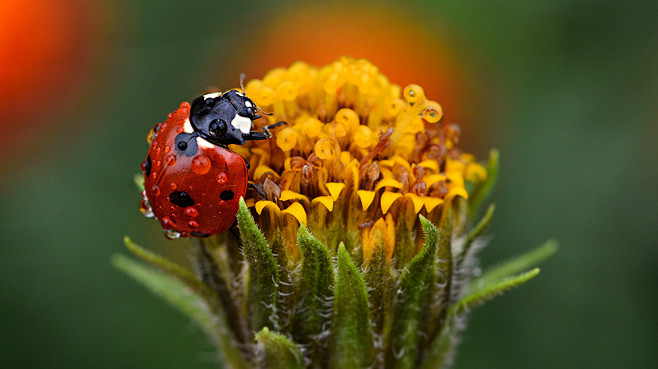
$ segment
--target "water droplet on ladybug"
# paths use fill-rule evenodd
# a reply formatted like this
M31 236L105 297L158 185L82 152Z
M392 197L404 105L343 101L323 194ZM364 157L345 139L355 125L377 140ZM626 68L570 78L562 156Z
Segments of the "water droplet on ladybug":
M176 162L177 160L175 155L174 154L170 154L165 157L165 161L168 166L173 166Z
M192 163L192 168L194 172L200 175L207 174L211 167L211 163L210 160L207 156L203 155L198 155L193 158Z
M157 178L157 172L152 172L151 175L152 178L155 179Z
M191 228L198 228L199 225L197 221L192 220L188 222L188 226Z
M226 172L222 172L217 175L216 180L218 183L222 184L226 183L228 179L228 174L227 176Z
M176 190L177 186L177 184L173 182L172 181L169 185L172 190Z
M140 212L147 218L152 218L155 216L150 205L147 200L142 200L140 203Z
M160 195L160 191L161 193L159 186L155 185L153 186L152 186L151 190L155 196L156 196Z
M165 154L170 152L171 148L169 145L165 145L164 148L164 150L163 148Z
M174 115L172 113L168 113L167 117L170 118Z
M155 164L156 167L160 167L162 165L162 161L161 160L157 160Z
M176 224L170 217L166 216L162 218L162 224L163 228L168 230L173 229L176 225Z
M171 240L173 240L177 239L181 237L181 233L173 230L165 230L164 233L165 237Z
M185 207L184 213L185 215L193 218L197 216L198 216L198 211L195 207L191 206L186 208Z
M181 133L183 132L183 128L184 127L180 126L176 128L176 133L180 134Z

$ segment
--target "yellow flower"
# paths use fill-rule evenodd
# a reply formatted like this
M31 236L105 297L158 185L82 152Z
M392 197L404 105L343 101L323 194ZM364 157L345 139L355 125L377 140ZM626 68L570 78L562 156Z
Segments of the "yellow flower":
M299 250L295 247L297 229L302 222L333 251L343 241L348 250L362 250L363 260L367 262L377 242L383 241L388 261L394 256L397 237L410 237L419 248L423 238L417 214L421 214L438 225L443 207L459 198L468 198L467 184L486 180L486 170L470 155L458 150L459 128L455 125L442 122L442 106L425 96L422 87L412 84L402 88L392 83L368 61L342 58L330 65L318 68L299 62L286 69L281 68L271 71L261 80L252 80L245 87L246 93L262 110L275 113L258 120L257 125L262 126L282 120L287 122L286 128L275 130L273 139L230 148L245 157L250 163L249 180L261 186L266 196L262 197L253 191L248 194L247 204L253 207L256 220L271 242L279 233L283 238L288 259L293 262L299 261Z

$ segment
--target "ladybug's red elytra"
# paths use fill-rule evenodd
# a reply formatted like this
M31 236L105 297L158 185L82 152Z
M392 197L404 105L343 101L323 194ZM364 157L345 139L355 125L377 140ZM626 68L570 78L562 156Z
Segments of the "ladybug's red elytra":
M142 164L142 171L145 176L143 198L140 208L145 216L158 218L168 238L189 237L205 237L227 231L235 222L240 197L244 197L248 188L248 163L238 154L228 149L229 144L242 144L251 140L263 140L271 137L270 129L283 123L279 122L262 128L262 132L252 130L254 120L261 118L256 112L262 112L245 94L234 90L223 93L212 93L203 95L194 100L192 104L185 102L162 123L156 124L149 136L150 146L146 160Z

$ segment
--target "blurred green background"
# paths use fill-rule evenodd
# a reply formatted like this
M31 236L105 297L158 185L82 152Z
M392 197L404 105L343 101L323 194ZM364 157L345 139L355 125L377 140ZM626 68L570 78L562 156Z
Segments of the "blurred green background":
M359 7L339 2L325 5L340 14L358 13L358 18L380 17L391 27L376 31L383 40L361 54L381 49L395 53L412 68L433 49L455 63L436 64L437 73L454 77L453 86L428 87L429 98L448 93L459 94L445 116L463 123L463 146L483 158L491 146L501 150L502 172L493 200L497 203L492 245L480 254L485 266L514 255L554 237L562 244L558 254L543 265L540 277L473 312L458 353L455 368L655 368L658 337L657 299L658 179L658 1L613 2L581 0L533 2L521 1L476 1L417 1L399 5L375 1ZM10 47L0 59L0 69L39 82L25 93L5 82L3 95L16 97L12 105L0 111L3 134L0 193L0 366L7 368L215 368L212 346L192 323L110 266L110 255L124 252L122 237L128 234L138 242L173 256L184 255L184 241L165 241L156 222L145 220L136 209L140 197L131 181L146 153L145 134L156 121L212 84L223 89L236 86L240 71L259 78L271 62L299 52L282 40L269 39L281 24L296 25L290 14L304 14L308 3L291 1L220 2L114 1L41 0L22 4L50 3L86 22L52 27L72 27L75 43L55 50L67 55L34 56L32 65ZM27 22L31 28L10 27L18 18L5 16L19 8L15 0L0 1L0 50L14 40L24 48L46 50L46 45L29 42L31 33L57 35L54 29L39 28L42 22ZM425 30L414 53L386 39L394 34ZM341 55L353 40L343 33L326 55ZM75 68L58 69L57 61L79 61ZM432 78L432 67L415 80L397 82L423 84L422 75ZM322 26L329 36L343 25L337 16L335 29ZM310 29L296 31L302 38Z

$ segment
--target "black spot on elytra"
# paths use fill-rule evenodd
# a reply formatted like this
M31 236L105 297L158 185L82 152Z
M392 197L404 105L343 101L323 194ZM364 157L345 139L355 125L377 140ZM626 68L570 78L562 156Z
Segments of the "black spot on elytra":
M199 237L201 238L210 236L210 235L206 233L193 231L194 232L190 232L190 236L195 237Z
M193 156L197 154L198 148L196 137L199 136L195 133L188 133L184 132L177 135L175 139L175 146L178 152L183 155L188 156Z
M220 195L220 199L226 201L232 200L234 197L235 196L233 191L229 190L223 190Z
M190 195L183 191L173 191L169 196L171 203L180 207L187 207L192 205L196 202L190 197Z
M147 178L150 174L152 167L152 163L150 155L148 155L146 160L144 163L144 173Z

